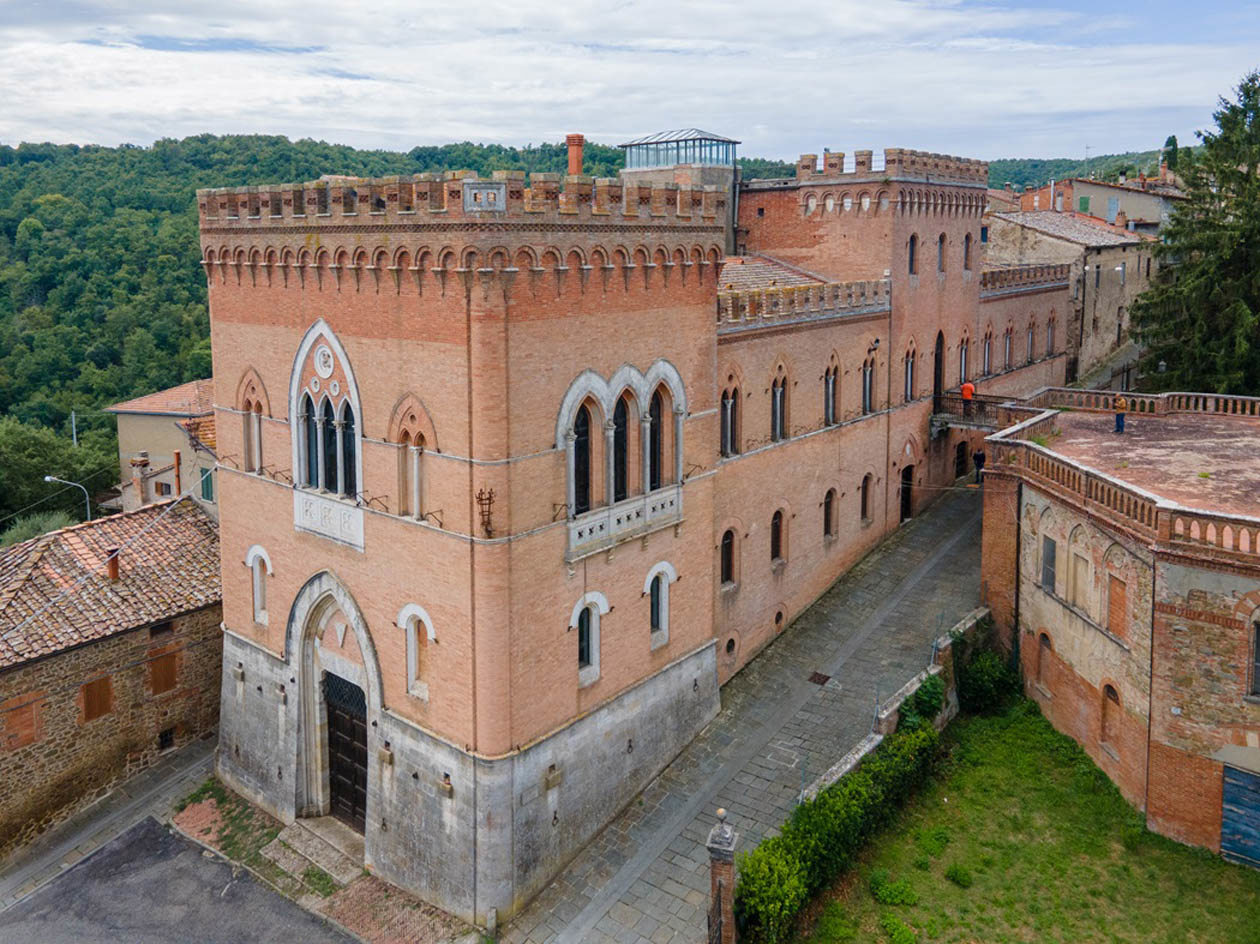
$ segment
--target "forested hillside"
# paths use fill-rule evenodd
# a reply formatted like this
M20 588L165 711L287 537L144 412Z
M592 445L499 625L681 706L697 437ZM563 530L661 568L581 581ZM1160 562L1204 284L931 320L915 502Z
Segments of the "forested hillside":
M1121 170L1135 177L1139 171L1149 175L1158 173L1161 149L1092 156L1088 161L1080 158L1026 159L1000 159L989 162L989 182L991 187L1002 188L1009 181L1017 189L1044 185L1051 179L1060 180L1070 177L1086 177L1091 174L1100 179L1114 179ZM1189 152L1190 148L1183 148L1182 152Z
M85 147L44 144L0 145L0 416L0 452L23 461L0 463L0 532L6 516L60 487L43 484L43 473L79 479L90 476L94 491L111 485L116 455L112 417L100 411L105 405L211 373L205 283L199 260L195 192L197 188L311 180L328 173L373 176L468 168L486 176L495 169L564 172L568 157L564 144L543 144L521 148L466 143L416 148L406 153L364 150L284 137L205 135L178 140L162 140L149 147ZM587 143L583 171L594 176L614 176L623 162L619 148ZM791 176L792 163L742 159L747 176ZM39 506L83 514L74 491ZM69 446L71 410L77 411L81 448Z

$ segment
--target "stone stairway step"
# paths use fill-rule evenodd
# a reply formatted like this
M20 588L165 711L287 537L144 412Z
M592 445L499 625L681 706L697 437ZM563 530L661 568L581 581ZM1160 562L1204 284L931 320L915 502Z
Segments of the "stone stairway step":
M277 837L260 850L260 854L272 861L282 870L300 881L306 869L313 864L309 859L297 852Z
M307 821L299 819L281 831L275 842L282 842L299 855L329 874L338 885L347 885L362 873L362 862L356 862L306 825Z

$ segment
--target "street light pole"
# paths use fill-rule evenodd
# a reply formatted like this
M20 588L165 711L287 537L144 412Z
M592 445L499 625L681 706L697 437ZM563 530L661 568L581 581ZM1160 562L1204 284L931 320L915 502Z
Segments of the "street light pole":
M92 519L91 513L90 496L85 486L79 483L66 480L50 475L45 475L43 480L47 483L55 482L76 487L82 490L85 496L86 520L90 522Z

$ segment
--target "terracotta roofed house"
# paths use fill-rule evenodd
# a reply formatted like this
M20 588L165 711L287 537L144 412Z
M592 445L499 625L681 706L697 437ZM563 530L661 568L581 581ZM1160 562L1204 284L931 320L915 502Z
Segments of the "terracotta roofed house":
M221 601L217 524L194 501L163 502L52 532L0 550L0 855L94 799L120 779L151 763L161 753L214 732L218 719Z

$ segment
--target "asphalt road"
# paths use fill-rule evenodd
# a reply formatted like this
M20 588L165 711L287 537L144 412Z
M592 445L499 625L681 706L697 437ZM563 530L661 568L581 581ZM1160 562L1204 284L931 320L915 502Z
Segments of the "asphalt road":
M200 846L171 831L151 817L147 818L28 897L0 915L0 944L167 944L181 941L196 944L246 944L250 942L354 944L355 939L336 929L218 857L207 857Z

